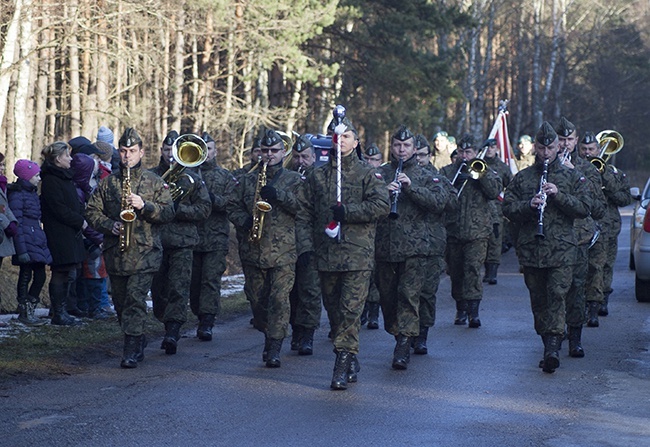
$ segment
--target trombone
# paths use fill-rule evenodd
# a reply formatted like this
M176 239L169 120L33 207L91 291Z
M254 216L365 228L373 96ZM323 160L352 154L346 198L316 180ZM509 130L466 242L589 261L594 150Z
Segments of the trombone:
M600 151L599 156L591 158L590 161L598 170L602 175L606 168L606 164L611 156L621 151L624 146L624 140L621 134L613 130L605 130L600 132L596 135L596 139L599 145Z
M477 157L468 162L463 161L459 167L453 179L452 184L453 185L460 174L464 171L472 180L477 180L483 177L487 171L488 167L484 159L488 149L488 145L482 148ZM469 179L465 179L465 180L459 189L457 195L459 198Z

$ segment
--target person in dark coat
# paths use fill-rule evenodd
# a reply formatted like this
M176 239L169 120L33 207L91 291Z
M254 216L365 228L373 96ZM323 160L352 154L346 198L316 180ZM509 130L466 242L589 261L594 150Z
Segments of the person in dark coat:
M34 310L40 300L40 294L46 279L45 266L53 261L48 247L45 234L41 227L41 208L37 188L41 180L39 165L29 160L21 159L16 162L13 170L18 179L8 187L9 206L13 211L18 223L14 242L16 253L12 258L12 264L19 265L19 273L17 285L17 298L19 305L19 321L30 326L40 325L45 323L34 316Z
M42 152L44 160L41 170L42 183L41 196L42 220L49 247L53 260L51 267L52 275L49 286L49 291L52 304L52 324L69 326L78 324L78 320L68 314L66 306L71 287L76 279L76 270L85 258L85 252L82 232L88 225L83 215L84 211L78 197L72 177L70 149L67 143L61 141L57 141L45 147Z
M17 230L17 221L8 204L7 191L7 179L5 175L5 156L0 152L0 268L2 264L3 258L15 254L13 238ZM1 323L0 327L4 327L5 323Z

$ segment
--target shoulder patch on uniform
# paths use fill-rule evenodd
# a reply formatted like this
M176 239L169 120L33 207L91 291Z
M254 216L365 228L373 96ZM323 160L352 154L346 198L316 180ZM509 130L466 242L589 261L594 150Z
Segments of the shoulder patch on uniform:
M583 176L581 176L579 180L582 182L586 182L586 178Z
M433 182L435 183L439 183L440 181L441 180L437 177L433 177Z
M164 183L163 186L163 188L168 190L170 188L168 183Z
M378 172L375 172L374 174L376 178L381 179L379 180L383 180L382 174Z

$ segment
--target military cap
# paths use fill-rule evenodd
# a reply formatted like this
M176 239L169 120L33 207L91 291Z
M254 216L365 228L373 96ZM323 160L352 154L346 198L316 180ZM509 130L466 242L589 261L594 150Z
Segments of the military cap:
M120 147L131 147L135 145L142 144L142 140L137 132L134 128L128 127L130 128L126 128L120 139L118 143Z
M405 141L411 138L414 138L414 134L411 132L409 128L404 125L400 125L400 126L397 130L392 136L392 138L401 141Z
M439 137L448 137L448 133L445 131L440 131L436 133L435 133L432 138L434 140Z
M357 130L351 122L349 118L345 117L344 117L341 123L342 124L346 127L345 131L352 131L358 138L358 132ZM335 119L331 120L328 126L327 133L330 134L334 134L334 130L336 126L336 124Z
M310 139L303 135L299 137L298 137L296 141L293 146L293 150L298 153L300 153L309 148L312 148L313 146Z
M280 136L275 130L271 129L265 129L261 138L260 143L261 147L272 147L278 145L276 144L281 144L284 149L284 142Z
M449 143L455 144L456 142L456 138L453 136L448 136L447 139Z
M421 134L417 134L415 137L415 148L418 149L428 148L430 150L431 147L428 141L425 136Z
M536 141L541 144L545 146L549 146L551 144L556 140L558 136L556 132L550 124L545 120L540 127L536 135Z
M215 141L207 131L204 131L201 136L201 137L206 143L213 142Z
M519 138L518 143L528 142L526 143L532 143L532 139L531 136L527 135L523 135Z
M586 131L581 141L581 143L586 144L598 143L596 136L593 132L589 131Z
M172 146L179 136L178 132L174 130L171 130L166 136L164 140L163 139L163 144L168 146Z
M555 129L556 133L560 136L567 137L571 135L576 129L576 126L567 119L566 117L562 116L558 124Z
M473 136L469 134L465 134L460 140L458 144L459 148L462 149L474 148L475 150L475 142Z
M261 148L261 137L254 137L252 141L252 144L251 149Z
M365 148L364 152L366 156L372 156L377 155L381 153L379 148L375 143L371 143Z
M493 138L489 138L485 140L482 146L483 147L489 146L493 146L497 145L497 140Z

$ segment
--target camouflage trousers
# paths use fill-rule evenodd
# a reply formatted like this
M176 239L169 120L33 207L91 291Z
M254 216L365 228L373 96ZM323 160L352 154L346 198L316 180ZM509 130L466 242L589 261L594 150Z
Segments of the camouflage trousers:
M151 286L154 275L153 273L138 273L128 276L110 275L112 299L122 331L127 335L138 336L143 334L145 321L147 313L147 307L146 298Z
M192 248L183 248L171 249L165 248L163 252L163 258L160 269L154 276L153 282L151 287L154 315L159 321L164 322L176 321L182 324L187 321L187 307L189 299L189 292L192 269Z
M485 263L500 264L502 251L503 241L504 226L503 222L493 224L493 230L490 234L488 241Z
M320 271L319 274L324 305L328 313L332 334L333 345L336 351L347 351L355 354L359 354L359 339L360 319L366 299L371 272L372 271L356 271L334 272Z
M289 294L295 280L295 264L280 266L268 269L263 269L247 264L242 265L245 278L245 283L244 287L246 296L250 298L250 302L253 313L254 327L271 339L283 339L289 335L289 325L290 311Z
M565 335L565 299L571 285L573 272L571 268L563 267L545 268L523 267L524 279L530 294L531 307L534 318L534 326L538 335Z
M290 304L291 310L290 323L293 328L312 329L316 329L319 327L322 308L322 303L320 283L315 257L311 255L308 265L296 265L295 274L295 281L292 289L290 293Z
M451 281L451 294L455 301L474 300L481 300L483 293L481 271L485 258L486 260L487 239L480 239L467 241L449 237L447 247L447 259L448 271Z
M380 298L378 289L376 283L374 269L369 280L369 286L367 299L366 301L370 303L378 303L380 302Z
M605 246L606 260L603 270L603 290L604 296L608 298L613 291L612 286L614 267L618 251L618 235L614 235L613 237L607 237L602 240Z
M588 269L585 293L586 295L586 301L595 301L601 303L604 301L604 269L606 262L606 243L601 236L597 241L588 251Z
M419 310L419 316L420 326L429 328L434 326L436 315L436 304L437 298L436 296L444 263L442 256L431 256L426 258L425 265L424 281L420 295Z
M566 324L571 327L582 326L585 322L586 316L585 312L586 300L586 284L589 265L588 244L582 244L577 246L576 255L576 264L572 266L573 270L572 282L566 297Z
M377 262L375 276L379 292L385 331L396 336L400 334L408 336L418 336L420 327L419 311L420 305L420 296L424 282L424 277L429 273L425 271L426 261L426 256L409 257L403 262Z
M189 297L190 307L193 314L198 316L203 315L219 315L221 310L221 286L222 276L226 269L226 258L227 252L223 250L218 251L202 252L193 251L193 255L191 280L189 292Z

